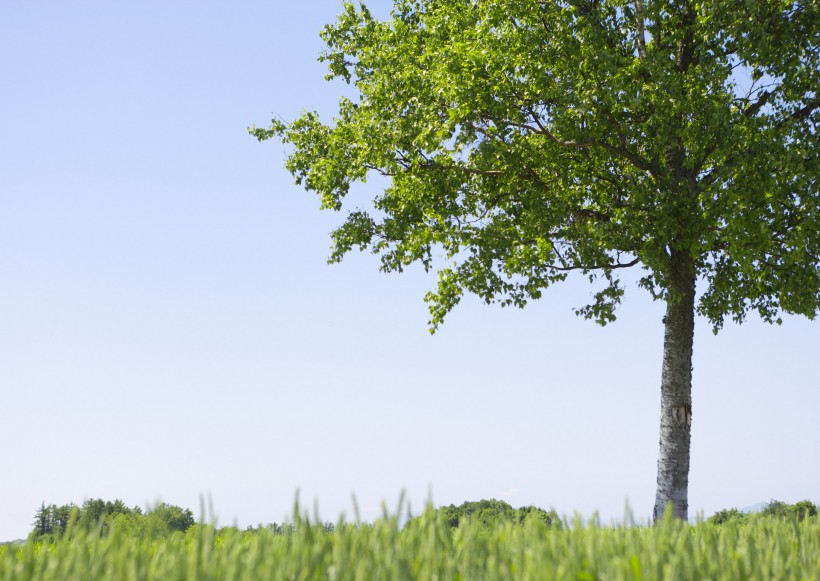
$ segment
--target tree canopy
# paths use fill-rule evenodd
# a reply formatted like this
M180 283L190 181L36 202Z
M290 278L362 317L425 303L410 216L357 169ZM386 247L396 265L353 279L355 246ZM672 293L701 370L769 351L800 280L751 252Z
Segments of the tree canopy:
M357 97L340 99L338 114L329 124L310 110L291 123L275 118L270 127L251 129L260 140L276 137L293 146L286 164L298 183L319 195L323 209L343 210L351 185L376 174L390 177L389 185L373 196L372 207L349 209L343 224L332 233L334 263L355 247L379 254L383 271L400 271L416 261L438 273L438 287L427 295L433 331L467 292L487 302L520 307L575 271L597 285L593 300L577 312L602 324L612 322L624 289L619 273L632 266L641 269L640 286L667 303L657 513L669 500L685 518L690 433L692 336L695 312L706 318L717 332L728 318L740 322L753 310L768 322L779 322L782 311L814 317L820 308L820 195L817 187L820 66L820 7L816 2L717 0L396 0L391 16L381 22L362 4L346 3L337 21L323 30L330 79L342 79L354 87Z
M779 310L813 316L819 308L820 219L817 209L817 87L820 83L816 4L792 2L645 2L643 35L636 30L635 2L570 1L444 1L399 1L387 23L376 20L366 8L347 3L337 23L324 29L330 75L355 84L359 101L341 99L338 117L328 126L314 113L255 132L262 139L277 135L296 146L287 166L307 189L318 192L324 208L340 209L353 181L364 181L370 171L392 176L391 185L374 199L375 212L351 211L345 224L333 233L333 261L354 247L369 248L381 255L383 269L394 272L418 260L430 268L439 249L446 257L437 291L429 295L434 327L468 290L489 301L521 306L573 270L605 279L606 286L582 313L608 323L622 292L616 270L638 265L647 272L640 283L661 299L668 293L671 250L679 247L692 256L702 290L697 309L718 328L727 315L741 321L750 308L775 321Z

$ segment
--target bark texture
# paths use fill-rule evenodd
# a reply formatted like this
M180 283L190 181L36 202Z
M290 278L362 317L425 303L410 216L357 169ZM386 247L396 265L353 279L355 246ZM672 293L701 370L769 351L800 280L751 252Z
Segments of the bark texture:
M673 252L670 263L670 287L673 291L667 300L667 307L664 322L665 327L661 395L660 449L658 462L657 491L653 515L656 520L664 514L667 504L671 503L673 514L685 521L688 517L688 480L690 457L690 441L692 414L692 399L691 394L694 321L695 275L693 260L685 253Z

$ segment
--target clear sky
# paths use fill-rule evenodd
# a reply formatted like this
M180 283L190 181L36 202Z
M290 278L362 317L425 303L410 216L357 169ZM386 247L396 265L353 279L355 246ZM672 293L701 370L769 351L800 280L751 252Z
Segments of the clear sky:
M331 116L343 85L324 83L318 31L340 11L337 0L234 2L171 1L113 2L4 0L0 6L0 432L3 446L0 480L0 541L26 536L40 502L61 504L99 497L141 506L161 500L198 510L201 498L210 498L221 524L282 521L291 510L296 490L328 520L351 510L354 492L366 519L377 515L382 500L393 506L404 488L417 512L430 494L437 505L487 498L619 518L628 499L638 517L650 515L655 491L663 307L632 284L617 322L603 329L572 314L591 294L584 283L566 282L524 310L507 310L465 299L435 336L428 335L423 295L436 281L417 268L401 275L380 274L376 257L364 253L328 267L329 231L342 216L319 212L318 200L297 188L283 167L286 151L279 143L260 144L246 134L248 125L265 125L274 114L290 119L309 107ZM788 316L779 328L755 320L713 336L705 321L697 320L690 512L742 506L770 499L820 501L820 471L816 458L820 432L820 324ZM371 1L378 15L388 12L389 0Z

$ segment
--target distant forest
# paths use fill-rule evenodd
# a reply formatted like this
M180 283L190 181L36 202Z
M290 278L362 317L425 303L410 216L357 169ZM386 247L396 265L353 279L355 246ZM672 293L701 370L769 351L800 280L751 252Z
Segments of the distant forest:
M139 507L129 507L121 500L107 501L100 499L88 499L78 506L72 503L64 505L42 504L35 514L33 525L29 538L44 540L58 538L74 528L89 531L99 527L101 533L105 534L115 527L133 536L162 537L176 531L184 532L194 524L195 520L191 510L164 503L159 504L145 512Z
M42 504L34 516L33 529L28 536L29 540L50 542L56 540L73 531L96 532L103 537L116 530L127 536L154 538L166 537L176 532L184 533L196 524L193 512L189 509L165 503L161 503L145 511L138 507L129 507L121 500L108 501L101 499L89 499L78 505L71 503L66 505ZM551 528L562 529L564 524L554 510L546 510L533 506L515 508L501 500L490 499L477 501L465 502L460 505L446 505L433 510L452 528L457 528L467 520L482 526L493 526L500 521L507 521L522 525L533 520L541 522ZM818 506L808 500L790 504L772 499L759 513L747 513L734 508L721 510L710 517L707 521L717 526L731 522L742 525L759 518L783 518L799 520L818 516ZM293 524L270 524L246 528L247 533L266 528L275 534L287 534L293 532ZM325 522L321 526L327 534L333 532L337 526L331 522ZM406 525L412 527L415 520L411 518ZM223 527L222 531L236 528Z

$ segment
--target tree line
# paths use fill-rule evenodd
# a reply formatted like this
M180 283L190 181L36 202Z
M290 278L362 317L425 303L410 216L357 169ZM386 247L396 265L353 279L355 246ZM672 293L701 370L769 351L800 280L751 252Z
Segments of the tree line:
M88 499L80 505L72 503L61 505L42 503L34 515L33 529L29 535L29 539L38 540L51 540L61 537L69 531L74 530L90 531L98 529L103 536L115 527L135 536L162 537L176 531L184 532L196 523L191 510L162 502L146 511L137 506L129 507L121 500L108 501L101 499Z
M760 518L781 518L794 519L800 521L810 517L818 517L818 506L809 500L800 501L794 504L790 504L777 500L771 500L760 512L743 512L736 508L726 509L721 510L709 517L708 522L718 525L733 522L740 524L745 524L752 520Z
M36 512L29 540L51 542L75 531L94 532L106 537L114 528L131 537L163 538L175 532L185 533L196 524L192 511L163 502L144 512L140 507L128 507L122 500L106 501L102 499L88 499L78 506L72 503L61 505L43 503ZM454 530L468 521L480 523L482 527L493 526L502 521L524 525L535 520L560 531L565 525L554 510L547 510L534 506L513 507L504 501L494 499L470 501L457 505L449 504L433 510ZM791 504L772 499L763 510L755 513L743 512L736 508L720 510L706 520L710 524L721 525L731 522L742 525L761 518L780 518L800 520L817 517L819 509L813 502L806 500ZM247 527L244 532L252 534L267 531L275 535L289 535L294 533L296 524L292 523L274 523ZM326 534L334 533L338 525L328 521L320 524ZM217 529L218 536L240 531L237 527L229 526ZM406 525L412 528L415 518L410 518ZM356 526L371 526L365 523Z
M137 506L129 507L121 500L88 499L80 505L72 503L61 505L41 503L34 516L33 529L28 536L29 540L51 542L75 531L90 532L95 531L102 536L108 535L112 530L117 529L129 536L157 538L166 536L174 532L184 533L196 524L192 511L187 509L165 503L161 503L146 511ZM476 501L470 501L457 505L446 505L435 509L452 528L456 528L467 519L474 520L485 526L490 526L500 521L510 521L522 525L531 520L541 521L549 527L562 528L562 523L557 513L533 506L515 508L503 501L494 499ZM253 533L265 530L277 535L286 535L294 533L295 523L273 523L247 527L244 532ZM325 533L333 533L338 525L328 521L321 524ZM237 527L227 526L219 529L222 534L230 530L238 531ZM413 517L407 522L412 524Z

